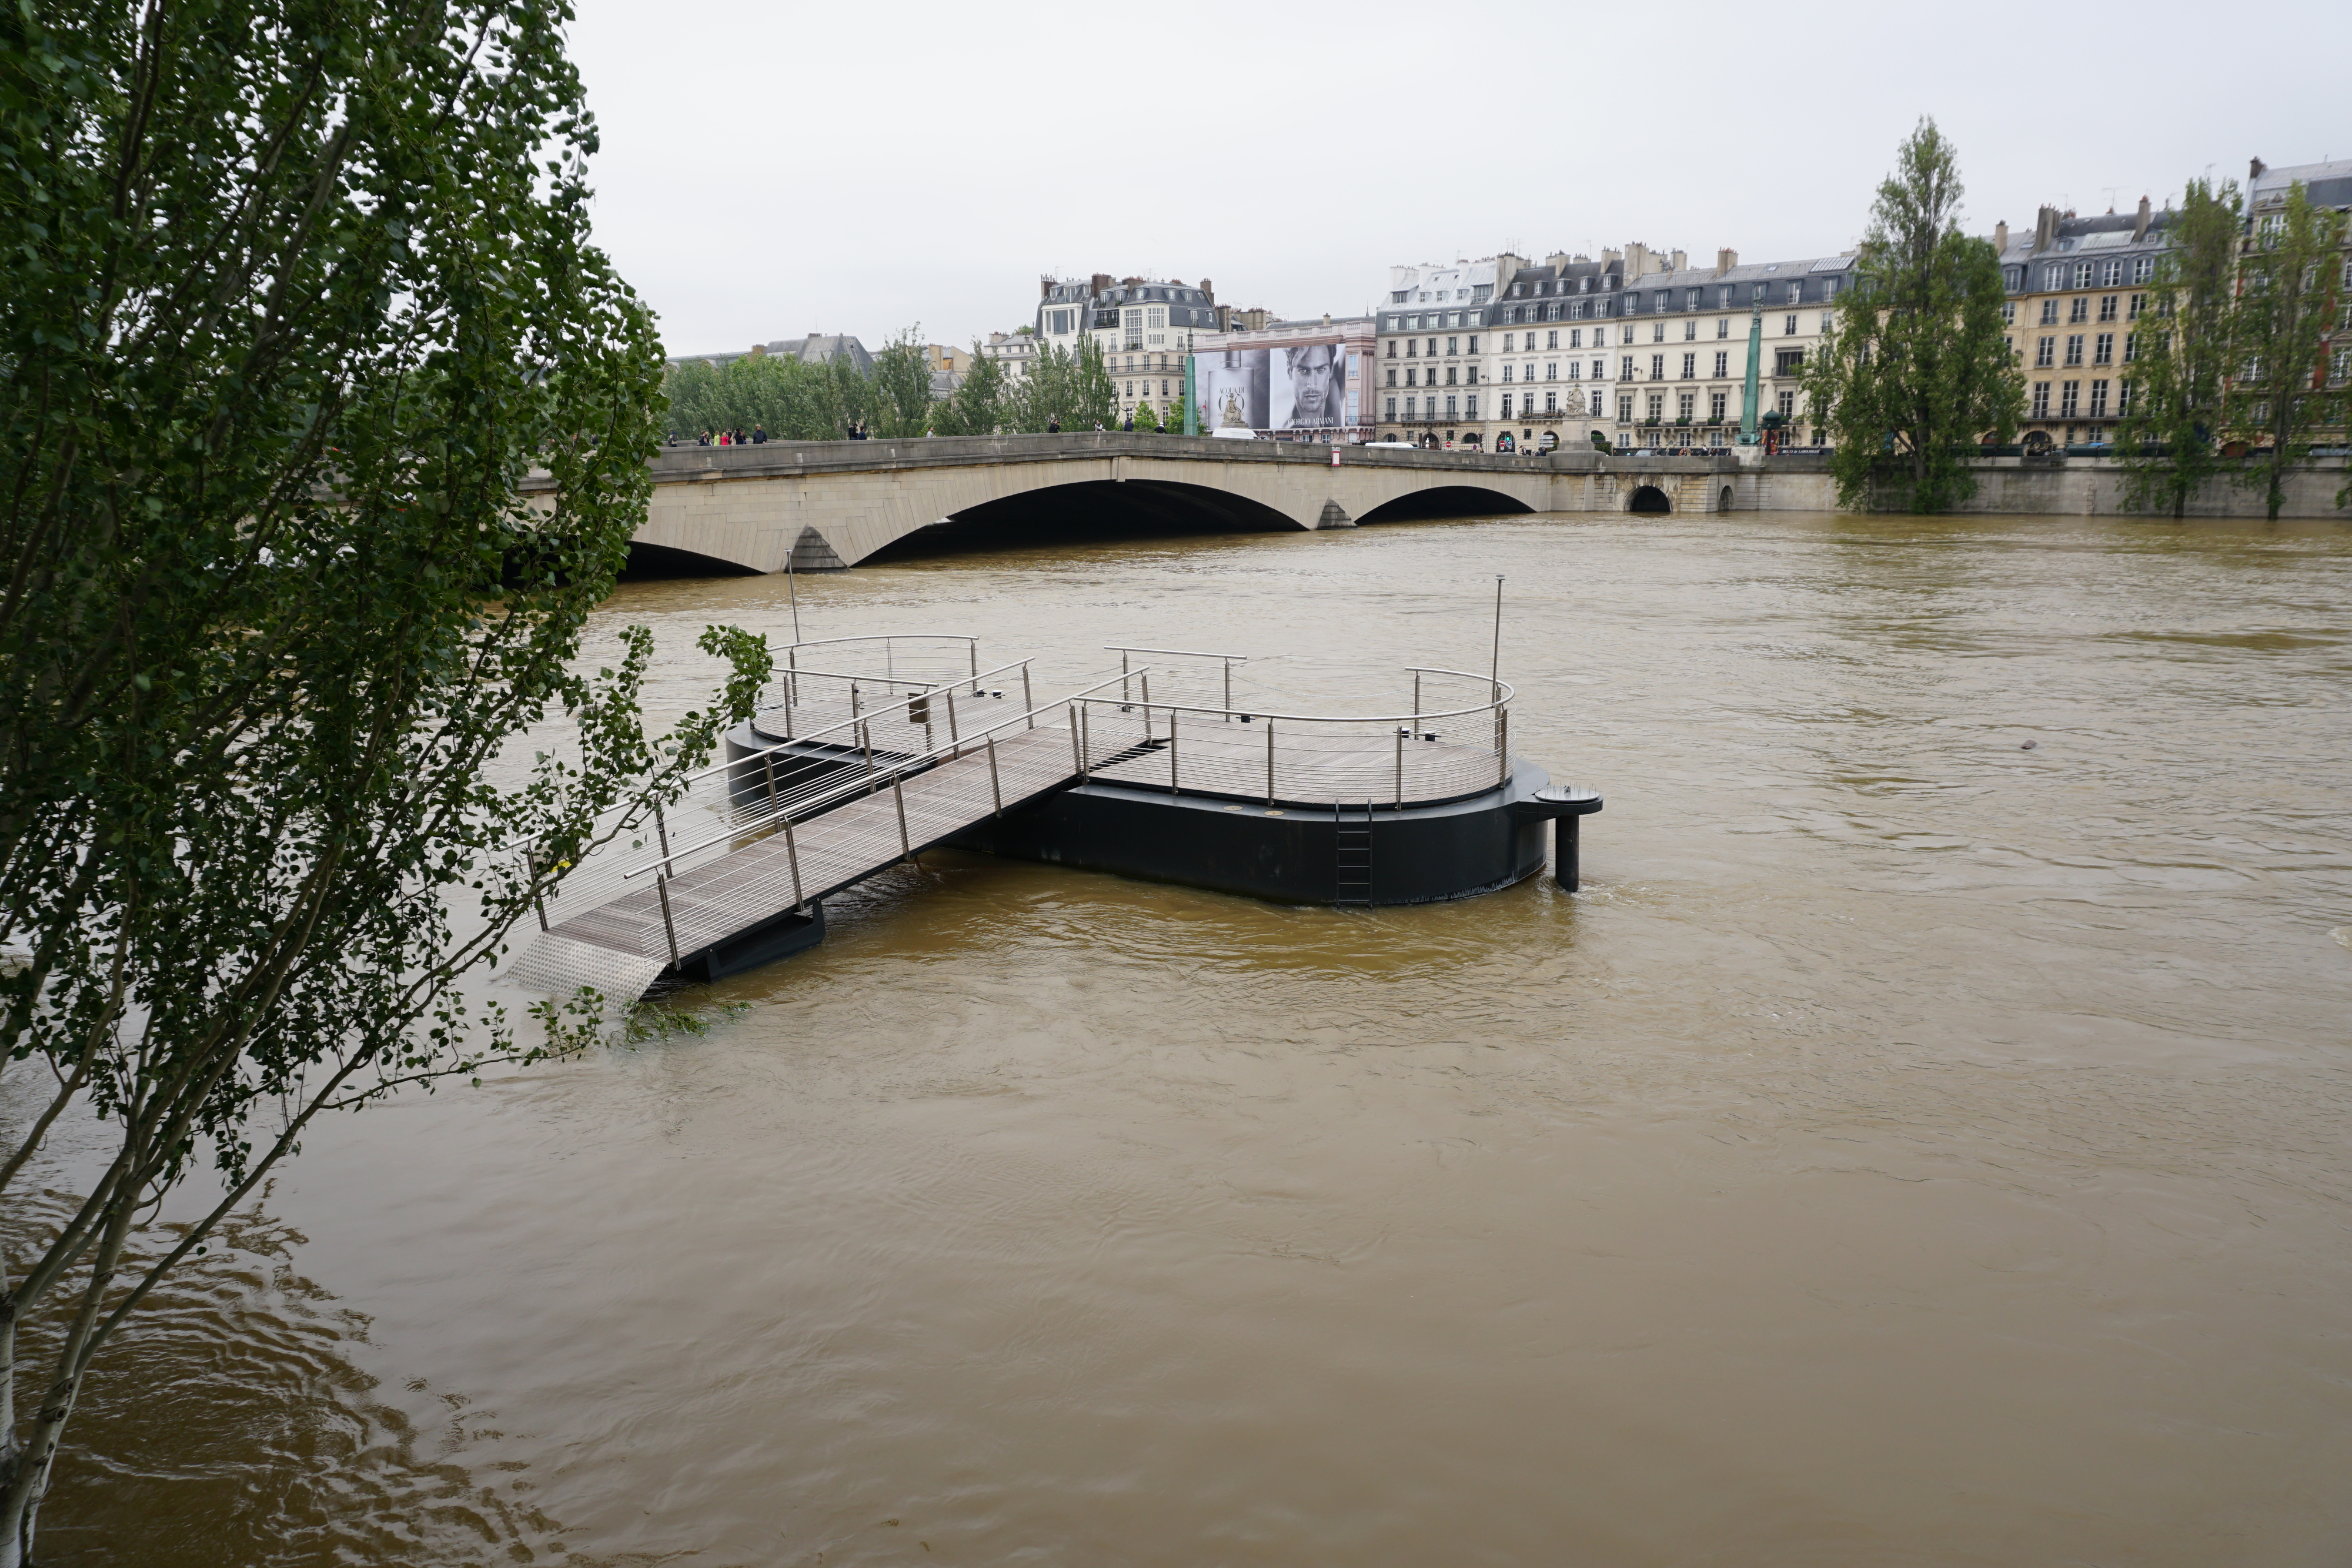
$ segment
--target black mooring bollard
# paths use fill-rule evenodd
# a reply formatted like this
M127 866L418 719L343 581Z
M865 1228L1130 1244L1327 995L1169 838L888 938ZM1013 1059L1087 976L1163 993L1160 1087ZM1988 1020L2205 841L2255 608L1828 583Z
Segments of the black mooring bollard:
M1548 786L1535 791L1532 799L1551 814L1554 824L1554 874L1559 886L1565 892L1577 893L1580 885L1580 818L1602 810L1603 801L1597 790L1564 786Z

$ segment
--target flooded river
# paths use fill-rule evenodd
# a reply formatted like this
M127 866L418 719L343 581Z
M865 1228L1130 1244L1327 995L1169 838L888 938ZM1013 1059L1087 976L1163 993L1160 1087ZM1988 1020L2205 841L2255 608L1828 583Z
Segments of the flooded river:
M1520 689L1514 748L1608 800L1585 827L1582 894L1539 881L1455 905L1335 913L945 852L840 899L823 948L714 988L715 1027L347 1117L313 1138L249 1222L105 1366L46 1521L50 1562L67 1564L2338 1564L2352 1552L2352 954L2330 935L2352 922L2352 525L1790 517L1529 517L1307 534L944 543L799 585L805 635L944 629L1073 685L1117 642L1251 653L1251 678L1305 685L1343 667L1485 664L1494 575L1509 577L1501 666ZM782 578L626 584L603 620L653 624L668 652L656 701L683 708L713 679L690 641L715 620L791 634Z

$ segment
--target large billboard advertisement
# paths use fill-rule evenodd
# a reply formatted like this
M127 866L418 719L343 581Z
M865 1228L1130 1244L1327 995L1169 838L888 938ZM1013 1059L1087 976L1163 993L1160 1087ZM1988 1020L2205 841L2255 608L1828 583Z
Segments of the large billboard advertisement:
M1347 403L1347 350L1335 342L1279 347L1235 349L1195 356L1195 384L1200 428L1204 432L1223 428L1305 431L1339 428L1351 423Z

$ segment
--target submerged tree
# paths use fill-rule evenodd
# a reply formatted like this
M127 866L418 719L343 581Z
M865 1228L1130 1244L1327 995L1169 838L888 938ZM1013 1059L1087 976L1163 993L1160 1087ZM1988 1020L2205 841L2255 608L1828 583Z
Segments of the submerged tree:
M591 679L572 670L585 619L611 586L647 498L661 359L648 315L590 242L584 166L595 132L562 48L561 5L318 0L292 13L266 0L25 0L0 17L0 225L11 284L0 299L0 1069L25 1119L0 1150L0 1198L13 1217L0 1286L0 1568L30 1561L38 1507L93 1356L325 1111L580 1042L551 1008L529 1039L457 988L596 833L697 765L766 674L762 645L715 628L704 646L735 662L724 701L663 740L644 732L636 699L651 642L634 629L615 666ZM67 1113L108 1141L48 1221L32 1219L26 1188L68 1182L46 1149ZM523 765L501 786L485 768L554 708L577 727L576 757ZM209 1162L220 1194L206 1214L142 1236L163 1195ZM540 506L518 496L533 467L553 481Z
M2005 295L1997 256L1989 243L1961 234L1957 217L1962 192L1953 147L1925 118L1899 149L1897 171L1881 184L1849 290L1803 379L1813 408L1825 412L1837 450L1832 462L1842 506L1895 503L1916 513L1943 510L1972 495L1975 482L1962 462L1981 435L2005 442L2013 432L2024 392L2003 334Z
M887 436L912 436L924 434L929 430L931 407L931 370L919 322L894 335L877 356L870 382L872 417L876 434Z
M2291 186L2280 212L2258 214L2242 260L2231 340L2236 377L2230 405L2232 433L2258 446L2238 475L2241 485L2263 493L2269 518L2276 519L2282 508L2288 469L2309 457L2314 432L2340 422L2341 390L2330 386L2326 351L2341 297L2345 215L2332 208L2312 204L2299 181Z
M2130 325L2126 346L2126 406L2116 436L2118 456L2125 470L2124 503L2128 509L2165 509L2178 518L2199 488L2220 469L2219 437L2225 423L2224 392L2229 375L2241 219L2241 196L2234 181L2214 187L2202 180L2190 180L2180 208L2164 226L2167 247L2160 256L2148 306Z

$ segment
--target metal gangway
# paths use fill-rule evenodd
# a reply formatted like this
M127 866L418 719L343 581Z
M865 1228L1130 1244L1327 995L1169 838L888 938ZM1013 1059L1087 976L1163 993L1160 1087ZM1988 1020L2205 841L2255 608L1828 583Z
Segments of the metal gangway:
M501 973L507 982L562 996L590 986L610 1001L633 1001L665 973L708 977L722 970L713 960L730 943L793 915L805 917L822 901L970 828L1081 779L1089 760L1077 747L1077 703L1120 680L1118 674L1039 706L1033 701L1028 659L981 669L971 638L900 635L795 645L753 716L751 733L770 742L691 776L677 800L604 825L602 846L569 870L540 909L541 932ZM881 669L824 670L803 663L809 650L880 644ZM951 675L901 654L903 643L960 644L967 653ZM987 684L1000 678L1022 695L1012 702Z

